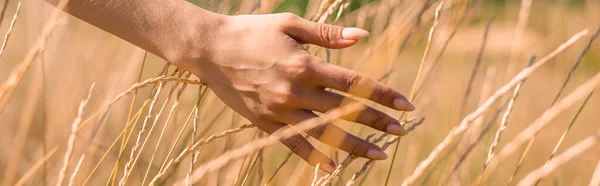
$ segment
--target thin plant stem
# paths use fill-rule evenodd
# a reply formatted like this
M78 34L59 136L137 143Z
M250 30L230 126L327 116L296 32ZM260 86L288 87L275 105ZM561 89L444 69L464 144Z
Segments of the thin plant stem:
M538 180L539 180L553 172L559 166L564 164L571 160L577 156L585 152L589 149L596 144L596 143L600 138L600 131L595 134L591 136L587 137L583 140L569 148L555 158L551 160L545 165L536 169L523 178L517 185L520 186L528 186L534 184Z
M501 121L500 126L496 132L493 142L491 143L489 149L488 147L488 152L487 157L484 164L484 169L492 158L493 158L495 149L499 146L499 142L504 131L508 125L508 119L514 107L514 105L519 94L522 85L525 81L525 80L521 82L514 88L513 94L509 101L507 108L503 116ZM531 56L528 66L532 65L535 59L535 56Z
M556 118L559 114L577 102L584 99L587 95L600 85L600 74L599 72L560 101L555 105L547 110L530 125L525 129L514 139L510 142L492 159L488 165L477 177L473 185L480 185L494 169L499 165L501 161L505 159L516 151L519 147L532 138L545 126Z
M431 27L429 31L427 42L416 76L414 81L409 99L409 102L412 102L414 98L415 94L416 88L419 84L419 82L422 70L423 70L424 64L429 52L435 31L437 27L441 11L443 7L445 1L441 1L437 7L435 11L434 20ZM383 185L387 186L389 184L389 180L392 173L393 165L394 165L399 146L399 143L397 143L394 149L394 154L393 152L392 158L386 178L385 184ZM408 113L404 112L401 120L406 120L408 117Z
M428 157L419 164L413 173L403 182L402 186L412 185L418 178L422 176L425 171L435 160L439 158L440 154L446 149L465 131L470 127L471 123L485 113L491 106L494 103L501 97L523 80L528 77L541 66L568 47L574 43L580 38L587 34L589 30L585 29L575 35L552 52L530 67L524 69L508 83L495 92L491 97L474 111L466 116L463 120L457 127L453 128L443 141L435 147Z
M590 48L593 41L600 33L600 25L598 28L588 41L586 46L579 55L577 60L572 67L568 73L568 74L565 80L554 98L550 106L551 107L557 102L560 97L566 86L570 80L574 71L577 69L583 57L589 49ZM528 144L518 160L517 165L513 173L509 179L509 184L511 184L515 177L518 172L522 166L524 162L525 158L530 151L537 136L537 134L536 134L529 140Z
M136 101L137 99L138 90L136 89L133 94L128 114L127 121L131 119ZM116 175L118 175L121 159L121 155L119 155L119 157L116 161L113 171L111 185L115 185L116 179ZM140 83L142 75L146 61L147 56L148 52L146 51L145 51L141 62L140 69L138 73L138 77L136 83ZM120 151L123 151L126 146L126 138L123 138L123 139L121 143ZM126 131L130 129L129 128L125 128L126 132L124 133L129 133Z
M0 59L5 50L7 45L7 43L10 37L20 12L21 6L21 2L19 1L15 12L13 16L12 20L7 31L6 31L4 39L0 48ZM6 7L5 7L4 6L0 15L1 13L3 18L4 12ZM0 18L0 23L2 23L2 18ZM5 3L9 1L7 0L5 0ZM6 3L5 5L6 6Z

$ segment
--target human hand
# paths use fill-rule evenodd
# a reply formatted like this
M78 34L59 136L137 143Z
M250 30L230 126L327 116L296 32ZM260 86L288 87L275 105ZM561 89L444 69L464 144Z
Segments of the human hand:
M393 89L356 72L331 64L307 52L300 44L308 43L334 49L349 47L368 35L367 31L356 28L348 28L311 22L294 15L286 14L225 16L209 35L204 35L194 43L190 44L192 52L175 64L190 70L201 79L206 81L219 98L234 110L249 120L259 128L268 133L272 133L288 124L292 125L317 116L314 111L323 113L346 104L357 101L349 97L325 90L326 87L339 90L355 96L365 98L385 106L399 110L411 111L415 109L404 96ZM358 156L377 160L386 159L387 155L377 146L353 135L332 124L327 124L305 132L324 143ZM365 105L365 109L355 118L341 118L360 123L378 130L395 135L407 134L397 120L382 112ZM325 155L317 150L301 135L296 135L281 142L313 166L320 162L323 170L331 173L336 165Z

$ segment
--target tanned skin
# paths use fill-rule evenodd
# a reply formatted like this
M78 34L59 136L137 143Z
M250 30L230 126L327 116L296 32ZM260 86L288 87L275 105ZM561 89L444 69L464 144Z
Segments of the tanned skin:
M345 48L354 45L360 39L368 36L368 32L358 28L347 28L331 25L315 23L289 13L277 14L228 16L210 12L183 0L70 0L64 10L74 16L121 38L164 59L177 67L189 71L206 82L219 98L231 108L267 133L272 133L287 125L293 125L310 118L318 117L314 112L323 113L347 103L358 102L350 97L324 90L330 88L342 91L357 97L365 98L384 106L398 110L411 111L416 109L403 95L391 88L361 74L329 63L308 53L300 44L312 44L333 49ZM307 131L309 135L325 143L357 156L377 160L386 159L387 155L378 147L348 133L335 125L329 124ZM320 163L323 170L331 173L335 166L332 160L317 150L300 134L281 141L296 154L312 165ZM397 120L382 112L365 105L365 109L356 118L343 118L395 135L407 134ZM54 5L58 4L58 0L45 0Z

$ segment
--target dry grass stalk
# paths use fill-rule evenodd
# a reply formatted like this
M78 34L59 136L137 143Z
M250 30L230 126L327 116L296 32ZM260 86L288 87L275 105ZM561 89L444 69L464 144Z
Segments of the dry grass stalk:
M68 1L69 0L60 0L56 7L53 11L48 20L41 33L27 53L25 59L20 63L17 66L10 74L8 78L4 83L0 85L0 113L2 113L14 90L31 64L32 64L34 60L45 47L46 41L51 34L61 23L58 18L63 9Z
M156 144L149 162L149 165L143 178L142 185L146 185L144 184L152 166L151 166L155 157L164 135L167 127L169 126L170 121L175 109L176 109L179 104L180 99L183 92L187 86L188 85L184 83L178 91L176 95L176 97L175 101L172 106L166 119ZM155 120L153 124L154 125L155 125L169 100L172 95L179 84L178 83L174 85L173 86L167 98L164 102L162 107L158 114L155 116ZM190 78L188 77L192 74L190 73L186 74L184 73L185 78ZM149 139L151 135L148 135L147 139Z
M122 136L127 134L125 129L123 129L113 142L106 151L97 163L81 185L86 185L88 181L89 181L91 177L99 167L100 165L104 160L112 149L117 143L118 141ZM137 123L137 122L141 115L144 107L146 106L148 102L145 102L143 106L142 104L142 109L139 109L138 111L131 120L130 119L124 128L130 127L132 123L133 124Z
M458 159L451 167L452 168L447 170L451 171L448 174L444 173L448 176L442 176L443 180L446 180L446 182L451 181L451 179L455 179L453 177L456 172L459 168L465 161L472 151L475 149L476 145L480 143L485 135L490 131L492 125L500 114L504 106L501 106L496 112L490 121L486 123L485 127L480 132L473 141L470 142L469 146L467 146L466 150L460 155Z
M54 155L57 152L58 148L59 147L54 147L49 151L28 170L14 185L16 186L20 186L24 185L27 180L32 177L35 172L44 165L44 163L48 161L48 159Z
M561 165L568 162L575 157L587 151L591 147L599 140L600 136L600 132L596 134L588 137L576 144L571 147L564 152L559 155L555 158L551 160L545 165L536 169L523 178L517 185L520 186L527 186L535 184L539 180L544 177L548 175Z
M599 27L589 40L586 46L580 53L577 60L573 65L568 73L566 78L563 83L553 100L550 106L553 106L558 100L562 94L565 89L566 86L570 80L574 71L577 69L583 57L583 56L591 46L591 44L593 41L598 35L600 31L600 25ZM530 140L528 144L518 160L517 165L510 178L508 183L511 184L515 177L518 172L522 166L526 157L530 151L537 136L537 134L535 134Z
M434 18L432 25L430 28L427 40L427 42L416 76L411 89L411 93L409 98L409 102L413 101L416 94L417 88L419 85L420 78L424 65L424 64L429 52L435 31L437 27L441 11L445 1L441 1L437 7L435 11ZM399 143L397 143L394 149L391 162L389 168L385 183L386 186L388 185L393 166L394 166L395 160L399 147ZM400 120L406 120L408 116L407 112L403 112ZM418 21L413 29L416 29L420 21L420 17L423 13L419 13ZM422 10L422 12L426 10L430 1L427 1Z
M115 165L113 168L113 172L111 176L112 177L111 184L114 185L116 181L116 178L118 174L122 155L122 153L126 147L127 140L126 142L127 138L123 138L121 144L119 157L116 161ZM127 121L131 120L136 100L137 100L138 90L136 89L133 93L132 99L129 110L128 114ZM148 53L147 51L144 52L144 56L142 59L139 72L138 73L138 77L136 83L140 83L146 60ZM125 128L125 133L128 133L129 128Z
M324 23L328 17L334 13L337 8L342 8L340 5L345 1L343 0L336 0L328 6L327 10L320 15L318 20L316 21L319 23Z
M171 157L176 147L180 141L184 131L194 115L196 115L196 114L200 108L200 104L197 102L198 103L194 105L194 107L188 116L185 123L182 127L175 141L164 160L163 161L163 165L162 163L160 170L159 168L159 173L163 171L167 165L168 161ZM202 92L199 96L198 101L200 101L206 94L208 87L205 87ZM214 121L214 120L210 122L211 123L215 122ZM218 113L217 117L220 115Z
M96 83L92 84L88 92L87 98L82 101L81 102L79 106L78 112L76 117L71 125L71 131L70 135L68 139L67 149L64 156L62 168L60 170L58 176L58 180L56 184L58 186L62 185L69 163L70 158L74 147L74 143L78 133L77 129L82 120L83 114L83 110L89 101L91 97L91 95L95 85L95 84Z
M511 44L511 52L510 50L508 65L504 77L508 77L512 74L512 70L516 69L518 67L514 67L518 64L515 59L519 59L519 55L517 55L523 46L523 39L528 22L532 3L533 0L522 0L521 3L518 15L518 19L516 25L513 40Z
M475 78L482 60L488 37L490 28L495 16L492 12L492 15L489 16L487 24L486 24L485 28L481 45L479 49L475 63L475 64L470 75L466 90L463 96L462 103L459 113L459 117L462 117L463 114L465 109L468 102L468 99L471 92L474 81Z
M429 75L437 65L439 59L443 54L448 46L450 42L454 37L458 31L458 29L464 22L470 14L473 7L476 1L477 0L470 0L471 2L467 4L467 6L465 10L453 28L450 34L442 46L437 56L433 59L432 64L429 68L425 71L422 83L415 93L415 96L418 96L424 84L428 82L430 76Z
M319 181L323 178L319 179L318 178L318 174L320 166L320 163L316 163L318 164L315 167L314 173L313 175L313 179L311 183L311 186L316 186L317 182L318 181Z
M20 12L21 6L21 2L19 1L15 12L13 16L12 20L7 31L6 31L4 39L0 48L0 57L1 57L6 48L7 42L10 37L15 24L17 19ZM3 7L3 11L4 11L6 7ZM0 22L1 24L1 20L0 18Z
M524 130L514 139L509 143L490 161L488 165L478 177L474 183L479 184L486 179L487 175L495 169L499 164L503 160L513 153L528 140L532 138L546 125L550 122L554 120L560 113L568 108L576 102L583 99L591 92L597 87L600 86L600 73L596 74L596 75L572 92L571 94L560 101L554 106L545 111L544 114L537 119L530 125Z
M376 161L372 160L369 160L365 163L364 163L360 170L355 173L352 177L352 181L353 181L361 176L366 172L370 165L374 163ZM384 143L381 147L381 148L384 152L388 147L394 143L398 142L399 139L400 141L400 137L394 137ZM422 118L415 122L411 127L407 128L407 132L411 132L412 131L418 126L422 124L425 119L423 116ZM376 143L379 141L375 140L374 143ZM381 137L377 139L382 139Z
M412 174L403 182L402 186L412 185L436 159L438 159L443 150L450 146L464 131L468 129L471 123L486 112L492 105L496 101L519 83L528 77L540 67L552 58L570 46L579 39L587 34L589 30L585 29L571 37L568 41L564 43L555 50L530 67L524 69L508 83L494 93L486 102L481 105L473 112L467 115L459 125L451 130L451 131L441 143L437 145L427 158L420 163Z
M302 122L294 126L287 126L277 131L265 138L253 141L242 147L234 150L231 150L214 160L200 166L191 176L192 183L195 183L207 173L219 169L228 163L229 161L243 157L245 155L274 144L281 140L297 134L301 131L305 131L331 122L333 120L363 110L364 108L361 104L358 103L354 104L349 104L343 107L331 110L320 117L310 119ZM178 181L175 185L180 185L184 182Z
M196 109L195 114L194 112L193 126L191 143L193 144L196 142L196 138L198 127L199 113L199 109ZM194 151L192 155L192 160L190 161L190 165L188 171L186 175L186 184L189 185L189 178L190 176L193 171L194 166L198 158L199 154L198 152ZM202 88L199 88L198 93L198 99L196 103L196 107L198 108L199 107L201 102L201 98L203 94L203 92ZM206 91L207 89L203 90Z
M114 104L127 95L131 94L133 92L138 89L142 88L148 85L157 83L162 82L172 82L170 81L177 82L186 83L190 85L197 85L206 86L206 84L202 81L189 80L189 79L175 77L169 76L157 76L159 77L150 78L143 81L139 83L136 83L131 86L125 91L119 94L108 103L103 106L98 110L92 114L85 120L81 123L79 129L77 130L80 130L95 117L102 113L101 111L105 110L106 109Z
M596 186L600 185L600 161L599 161L595 169L589 184L589 186Z
M154 97L153 97L148 110L148 113L145 118L141 128L138 134L134 145L132 148L130 155L129 160L126 164L123 172L124 172L123 176L119 183L121 186L125 184L134 166L137 161L139 156L141 153L142 149L145 145L145 139L143 145L141 141L143 135L147 129L147 125L148 121L152 116L152 112L155 104L158 98L163 87L163 82L160 82L157 90L155 93ZM152 131L153 130L155 125L152 125L150 130ZM146 136L150 137L150 133ZM140 153L136 152L140 151Z
M498 145L501 137L508 124L508 119L514 107L515 102L519 94L522 84L526 81L524 80L517 84L510 99L506 110L503 115L500 126L497 131L495 135L494 139L488 150L487 158L485 159L484 168L494 156L494 152ZM535 56L532 56L529 62L528 66L531 66L535 59Z
M246 129L256 127L252 124L245 124L236 128L227 130L217 134L214 134L205 139L201 139L191 146L185 149L174 159L169 160L167 164L165 166L153 179L150 183L149 185L154 185L159 180L163 178L174 166L176 164L183 160L187 155L193 152L199 148L203 145L211 142L217 139L236 133L238 133L245 130Z
M0 11L0 23L2 23L4 19L7 7L8 7L9 0L4 0L4 2L1 10Z

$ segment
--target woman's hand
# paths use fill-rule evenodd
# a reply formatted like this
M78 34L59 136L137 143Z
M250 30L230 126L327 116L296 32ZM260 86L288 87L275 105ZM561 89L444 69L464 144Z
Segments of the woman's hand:
M355 28L345 28L311 22L291 14L224 16L207 11L183 0L164 1L142 0L131 1L113 0L78 0L68 2L66 11L73 15L132 43L167 60L180 68L190 71L209 84L210 88L229 106L264 131L271 133L288 124L293 125L310 118L318 117L314 112L325 112L355 100L333 92L326 91L325 88L336 89L358 97L366 98L385 106L399 110L415 110L405 97L391 88L379 83L360 74L328 63L304 50L300 44L308 43L330 48L342 48L354 45L359 39L369 35L366 31ZM306 132L322 142L341 149L357 156L373 159L384 159L388 157L378 147L350 134L334 125L325 125ZM365 105L365 109L355 118L343 118L395 135L402 135L406 133L397 120L379 111ZM333 172L334 164L329 158L316 150L303 136L297 135L283 141L292 151L313 165L320 163L323 170ZM52 4L57 4L58 0L45 0Z
M358 73L329 63L308 53L300 44L308 43L334 49L347 47L356 43L359 39L367 36L369 32L356 28L347 28L315 23L291 14L256 15L247 15L224 17L222 23L212 34L208 44L204 38L199 45L209 46L201 49L202 53L195 57L188 57L190 60L179 63L207 82L218 97L237 112L268 133L274 132L287 124L293 125L310 118L318 117L314 112L324 112L339 107L342 103L357 102L350 98L324 89L331 88L349 93L355 96L369 99L382 105L399 110L411 111L415 109L404 96L391 88L377 82ZM341 149L357 156L377 160L386 159L387 155L378 147L350 134L336 126L329 124L307 131L309 135L327 144ZM324 170L330 172L334 170L335 164L326 156L317 150L305 139L300 134L281 141L294 152L311 164L321 163ZM400 126L398 121L382 112L365 105L365 109L354 121L381 131L396 135L403 135L407 132ZM342 118L350 121L355 118Z

